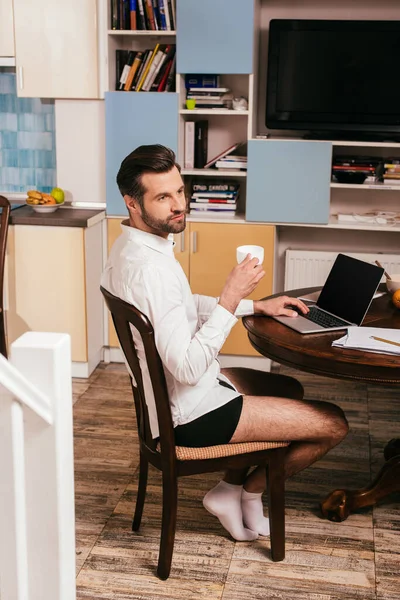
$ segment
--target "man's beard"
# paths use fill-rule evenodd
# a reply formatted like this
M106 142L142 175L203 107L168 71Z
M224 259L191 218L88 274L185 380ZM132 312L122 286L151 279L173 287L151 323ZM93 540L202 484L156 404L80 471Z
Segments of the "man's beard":
M180 233L185 229L186 225L186 214L183 212L177 211L166 220L158 219L151 216L143 206L141 217L144 223L149 227L155 230L164 232L165 233ZM171 219L182 214L183 216L182 220L176 221Z

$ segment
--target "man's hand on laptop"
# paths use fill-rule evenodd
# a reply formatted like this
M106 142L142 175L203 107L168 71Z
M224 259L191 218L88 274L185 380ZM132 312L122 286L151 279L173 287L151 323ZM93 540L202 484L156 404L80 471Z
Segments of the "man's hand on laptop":
M297 298L286 296L279 296L279 297L263 300L254 301L254 314L262 314L268 316L287 316L296 317L300 314L307 314L309 310L305 303Z

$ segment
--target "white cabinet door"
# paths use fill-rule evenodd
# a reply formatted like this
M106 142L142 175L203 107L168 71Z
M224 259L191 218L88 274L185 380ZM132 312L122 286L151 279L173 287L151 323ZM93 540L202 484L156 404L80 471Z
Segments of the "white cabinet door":
M21 97L60 98L98 98L97 19L96 0L13 0L14 6L15 38L15 47L17 74L17 94Z
M0 0L0 57L13 57L15 53L14 50L14 42L13 19L13 13L12 0Z

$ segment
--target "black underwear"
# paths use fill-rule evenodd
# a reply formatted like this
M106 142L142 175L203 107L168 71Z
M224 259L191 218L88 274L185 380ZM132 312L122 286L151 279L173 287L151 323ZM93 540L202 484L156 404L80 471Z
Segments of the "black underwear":
M205 447L229 443L237 427L241 414L243 403L243 397L239 395L222 406L186 424L175 427L175 441L177 446L194 447ZM232 386L223 381L219 381L220 385L233 389Z

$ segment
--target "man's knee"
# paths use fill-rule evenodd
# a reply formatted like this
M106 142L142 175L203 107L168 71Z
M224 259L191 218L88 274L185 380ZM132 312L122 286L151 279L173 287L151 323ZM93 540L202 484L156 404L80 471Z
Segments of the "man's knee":
M323 402L321 403L325 418L323 419L326 423L326 435L335 442L338 443L345 438L349 430L349 425L344 412L340 407L331 403Z

